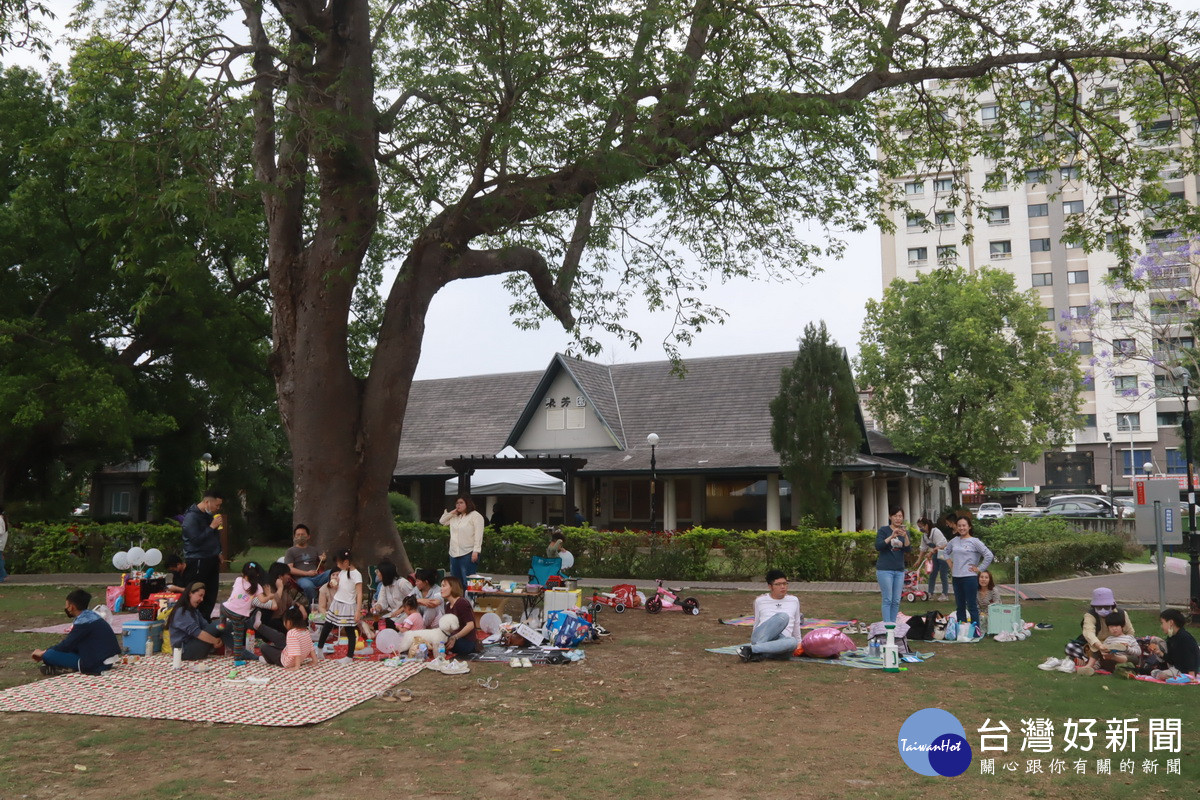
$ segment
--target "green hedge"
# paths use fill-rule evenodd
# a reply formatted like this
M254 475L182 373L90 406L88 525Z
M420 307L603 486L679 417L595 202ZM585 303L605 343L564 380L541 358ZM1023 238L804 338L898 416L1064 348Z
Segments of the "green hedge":
M181 528L176 524L71 522L67 523L27 523L11 530L8 545L4 554L8 572L29 574L87 572L102 572L112 570L111 559L116 552L137 545L146 549L157 548L165 555L172 552L181 553Z
M572 571L583 576L649 579L726 580L749 580L762 577L769 568L781 568L796 580L873 580L875 563L874 532L846 533L828 530L755 531L751 532L696 528L684 532L651 534L643 531L605 531L584 527L563 527L568 547L577 560ZM548 539L546 530L510 524L498 531L486 529L480 570L496 574L526 574L532 555L544 555ZM447 558L448 528L430 523L397 523L408 555L414 566L443 566Z
M796 581L874 581L874 531L850 532L816 529L777 531L734 531L706 528L652 534L642 531L605 531L584 527L564 527L568 548L576 557L575 574L592 577L682 580L739 581L760 579L768 569L779 568ZM134 545L179 553L181 538L178 524L82 523L26 524L12 531L5 555L9 570L16 573L100 572L110 570L112 554ZM1023 581L1049 580L1082 571L1094 572L1110 568L1125 558L1123 540L1110 535L1075 531L1067 520L1006 518L976 531L1003 564L1019 553ZM480 571L493 574L526 575L533 555L544 555L549 536L545 529L511 524L499 530L486 529ZM439 524L400 521L396 522L413 566L446 567L449 531Z
M1002 563L1011 564L1014 554L1021 557L1020 578L1031 582L1071 576L1077 572L1098 572L1111 570L1127 557L1125 541L1120 537L1108 534L1080 531L1065 518L1023 518L1014 516L1001 519L987 525L976 524L976 533L992 550Z

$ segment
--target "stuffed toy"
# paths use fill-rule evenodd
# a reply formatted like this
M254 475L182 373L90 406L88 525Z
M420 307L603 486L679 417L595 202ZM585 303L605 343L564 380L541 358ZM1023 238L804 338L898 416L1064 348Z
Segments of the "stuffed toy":
M438 645L444 644L448 639L460 626L458 618L452 614L445 614L440 619L437 628L406 631L402 635L397 652L403 653L407 652L409 658L417 658L419 654L419 646L423 643L427 645L431 651L436 651Z

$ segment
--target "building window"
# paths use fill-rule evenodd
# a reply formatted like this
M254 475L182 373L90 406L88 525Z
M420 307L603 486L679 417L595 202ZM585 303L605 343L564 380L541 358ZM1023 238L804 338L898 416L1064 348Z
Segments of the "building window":
M1150 304L1151 318L1158 320L1170 317L1182 315L1186 309L1186 304L1182 301L1158 300L1152 300Z
M955 223L955 213L952 211L939 211L935 213L935 223L939 229L943 229L952 228Z
M1064 166L1059 169L1059 179L1064 182L1071 181L1076 181L1080 179L1081 175L1081 168L1078 166Z
M1105 237L1105 246L1110 249L1111 249L1124 242L1126 238L1124 234L1117 232L1108 232Z
M1033 218L1044 217L1048 216L1048 203L1040 203L1038 204L1028 204L1028 217Z
M1082 306L1069 306L1069 312L1070 318L1076 320L1081 320L1090 318L1092 310L1090 305L1084 305Z
M925 215L920 213L907 214L906 222L908 228L923 228L926 221Z
M1137 376L1133 375L1120 375L1113 378L1114 391L1118 394L1131 392L1136 395L1138 389Z
M982 121L987 122L993 122L999 119L1000 113L999 105L990 104L981 106L980 113Z
M1070 200L1062 202L1063 212L1066 215L1081 214L1084 210L1084 204L1082 200Z
M954 191L954 182L952 178L938 178L933 181L933 188L936 193L949 193Z
M1133 302L1119 302L1111 304L1111 317L1115 320L1131 319L1133 316Z
M1079 414L1077 418L1077 429L1096 428L1097 424L1097 415L1093 413L1089 414Z
M1128 476L1143 475L1142 465L1151 461L1151 449L1139 449L1127 450L1121 450L1123 475Z
M1122 197L1118 195L1106 196L1102 202L1105 210L1111 212L1117 212L1121 211L1123 204Z
M1091 355L1093 352L1093 344L1091 340L1087 340L1085 341L1073 342L1072 347L1075 352L1080 355Z
M1171 412L1157 412L1156 421L1157 427L1177 427L1182 425L1183 415L1181 411L1175 411Z
M1133 432L1140 431L1140 413L1119 413L1116 415L1117 423L1117 430L1123 432Z
M1178 388L1175 382L1166 375L1159 374L1154 376L1155 390L1156 397L1175 397L1179 396Z
M1079 249L1083 247L1083 243L1075 240L1062 240L1065 249Z
M1179 265L1166 265L1159 267L1152 267L1148 270L1151 276L1150 286L1157 289L1176 288L1182 288L1188 286L1190 279L1190 267L1184 263Z
M916 247L914 248L908 248L908 263L911 265L926 263L928 258L927 251L927 247Z
M1085 284L1089 284L1088 274L1088 270L1067 271L1067 283L1070 285Z
M1026 172L1026 183L1031 184L1045 184L1047 181L1047 171L1044 169L1031 169Z
M1010 221L1009 206L995 206L987 209L987 214L989 225L1008 225Z
M1162 229L1160 230L1151 230L1149 237L1152 240L1162 240L1171 238L1175 236L1177 232L1173 229Z
M1048 252L1051 248L1051 242L1050 238L1035 238L1030 240L1030 248L1031 252Z
M1053 274L1048 272L1046 273L1032 273L1032 286L1035 287L1053 286Z
M117 491L112 494L111 499L111 514L116 515L122 515L126 516L130 514L131 498L131 493L128 491Z
M1136 354L1136 339L1114 339L1113 344L1114 354L1121 356L1131 356Z
M1054 307L1048 307L1043 309L1044 315L1044 321L1048 322L1052 322L1056 321L1056 313Z
M995 241L990 242L990 256L992 260L1010 259L1012 255L1011 241L1007 240Z
M1166 451L1166 471L1168 475L1187 475L1187 463L1184 454L1175 448L1168 448Z
M936 255L939 264L957 263L957 250L955 245L942 245L936 247Z
M904 184L904 190L906 195L911 196L924 194L924 181L909 181Z
M1172 131L1175 122L1171 119L1166 119L1153 122L1149 124L1140 126L1140 133L1143 138L1159 138Z

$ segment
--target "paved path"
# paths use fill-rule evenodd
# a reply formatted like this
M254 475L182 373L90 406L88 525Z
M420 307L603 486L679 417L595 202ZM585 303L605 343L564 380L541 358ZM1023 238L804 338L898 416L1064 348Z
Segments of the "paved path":
M1123 572L1118 574L1067 579L1022 585L1022 590L1030 596L1026 599L1062 599L1089 600L1092 590L1098 587L1111 587L1120 603L1130 605L1158 605L1158 586L1157 571L1151 565L1123 564ZM12 585L63 586L94 586L112 584L116 573L93 574L11 575L1 587ZM836 593L877 593L878 588L875 582L847 582L801 582L792 584L791 590L800 594L821 592ZM669 581L670 586L685 586L697 590L763 592L767 587L760 581L743 582ZM1166 598L1168 605L1187 609L1188 577L1168 572L1165 576ZM633 583L642 587L653 583L647 580L582 578L578 586L587 589L604 589L620 583ZM222 584L233 584L235 573L222 574ZM526 580L525 576L493 576L500 580Z

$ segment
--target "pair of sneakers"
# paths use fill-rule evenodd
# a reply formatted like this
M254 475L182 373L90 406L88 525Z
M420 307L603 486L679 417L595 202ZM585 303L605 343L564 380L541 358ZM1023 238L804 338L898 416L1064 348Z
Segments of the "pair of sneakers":
M766 657L761 654L753 652L750 645L745 645L739 648L738 654L743 662L756 662L764 660Z
M509 660L509 666L512 668L529 668L533 666L531 660L527 657L518 658L514 657Z
M442 658L438 658L426 663L426 668L432 670L437 671L443 674L452 675L465 674L471 672L466 662L457 660L452 661Z
M1057 671L1065 673L1076 673L1076 668L1075 664L1072 659L1068 658L1061 659L1053 657L1048 657L1044 663L1038 665L1038 668L1044 671Z

